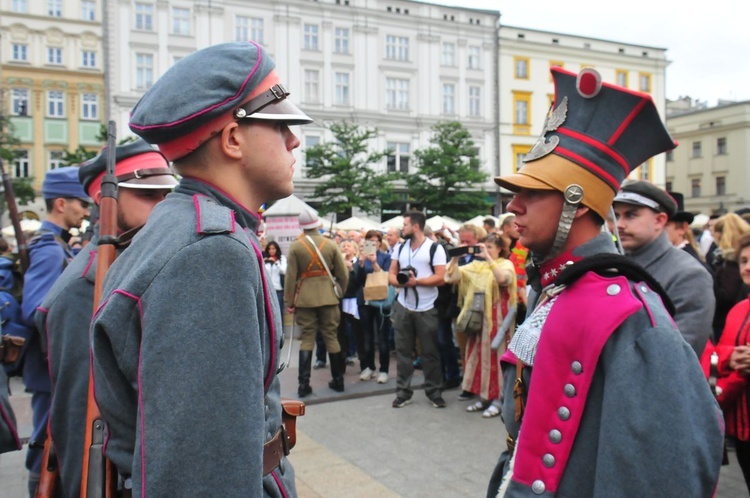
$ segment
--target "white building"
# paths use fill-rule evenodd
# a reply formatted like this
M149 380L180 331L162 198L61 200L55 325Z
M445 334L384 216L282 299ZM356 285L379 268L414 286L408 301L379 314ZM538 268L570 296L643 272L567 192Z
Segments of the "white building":
M509 174L517 170L523 157L530 149L538 137L554 96L554 86L548 69L552 66L559 66L576 73L585 67L593 67L600 73L604 81L651 94L662 117L665 113L665 69L668 63L664 49L577 36L502 25L500 29L500 165L502 174ZM662 153L631 173L631 177L646 179L663 186L665 181L665 157Z
M280 3L255 0L169 1L138 0L134 1L106 0L111 13L107 30L110 49L111 117L118 121L119 130L127 130L128 114L145 90L176 61L195 50L222 42L252 39L263 44L277 62L277 70L292 97L316 122L298 130L302 141L295 175L296 193L309 201L314 180L305 179L304 148L332 138L326 126L345 119L379 131L374 149L392 149L395 153L378 167L410 172L410 154L416 149L428 146L432 126L439 121L459 120L472 132L484 168L491 177L498 171L497 95L497 28L500 12L441 6L406 0L290 0ZM391 207L399 213L404 205ZM495 191L491 179L486 186Z
M684 197L685 209L695 213L720 214L750 205L750 101L738 102L724 102L715 107L684 108L670 115L667 122L670 133L681 145L667 156L666 177L667 189L682 193Z

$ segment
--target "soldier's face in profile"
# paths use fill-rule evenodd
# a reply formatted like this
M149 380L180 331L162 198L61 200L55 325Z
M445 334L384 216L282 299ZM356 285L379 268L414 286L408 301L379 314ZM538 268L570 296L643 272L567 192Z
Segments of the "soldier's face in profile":
M172 191L168 189L140 189L123 187L118 190L118 228L122 233L144 225L154 207L166 197Z
M520 242L532 251L543 256L548 254L552 248L557 231L558 222L562 212L563 196L559 191L551 190L521 189L507 206L507 210L515 215L515 222Z

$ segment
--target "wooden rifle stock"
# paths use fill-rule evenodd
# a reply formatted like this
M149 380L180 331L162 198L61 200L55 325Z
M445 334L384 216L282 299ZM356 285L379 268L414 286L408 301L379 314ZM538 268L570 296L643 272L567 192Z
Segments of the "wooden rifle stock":
M116 496L117 482L117 474L113 464L104 455L104 421L94 400L93 373L93 365L90 365L86 424L81 486L81 498L111 498ZM93 306L95 312L101 298L104 278L116 256L117 232L117 179L115 175L116 143L116 124L111 120L108 124L107 159L106 173L101 185L101 191L99 227L99 238L97 250L97 264Z
M4 187L6 201L8 206L9 214L14 229L18 252L21 264L22 270L25 273L29 266L29 259L28 250L24 234L21 225L10 175L6 171L1 157L0 160L0 173Z

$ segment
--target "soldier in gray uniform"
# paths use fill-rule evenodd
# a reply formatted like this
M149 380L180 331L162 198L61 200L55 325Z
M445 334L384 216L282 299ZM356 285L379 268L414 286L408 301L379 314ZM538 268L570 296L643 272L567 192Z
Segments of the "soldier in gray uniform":
M50 413L50 429L59 466L60 488L64 497L76 497L80 495L81 475L88 393L90 357L89 330L94 304L94 286L96 279L98 238L98 229L94 237L71 262L49 291L34 317L37 329L47 340L47 352L52 388L52 399ZM165 157L142 140L117 147L115 174L118 180L118 250L122 251L129 245L133 237L145 223L153 207L169 193L177 183ZM102 180L105 174L107 147L98 156L80 166L78 173L83 188L96 205L100 205Z
M712 496L717 484L723 449L721 412L710 391L695 354L682 337L667 311L674 308L657 282L640 267L616 252L611 235L601 230L621 181L634 169L654 155L674 147L650 96L604 83L596 71L587 67L579 75L552 67L556 98L540 138L528 153L519 172L495 179L498 184L517 193L507 210L515 215L521 243L531 250L533 267L529 280L533 289L528 301L529 316L517 330L501 360L504 381L502 415L508 434L507 445L488 490L488 497L696 497Z
M136 496L296 497L293 469L287 459L287 437L283 429L278 367L283 335L278 302L264 270L260 242L256 234L261 219L257 213L262 204L291 195L293 188L294 151L301 143L288 126L312 121L288 99L268 53L255 42L232 42L205 48L178 61L147 91L132 111L130 128L149 143L156 144L182 178L174 192L158 205L129 248L116 260L107 275L102 300L91 326L96 400L109 428L105 451Z

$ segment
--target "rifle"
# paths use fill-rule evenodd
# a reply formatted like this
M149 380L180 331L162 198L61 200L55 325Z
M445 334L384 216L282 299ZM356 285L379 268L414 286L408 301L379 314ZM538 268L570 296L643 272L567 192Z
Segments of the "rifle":
M113 464L104 455L104 421L94 399L93 380L93 365L90 365L86 425L81 486L81 498L111 498L116 496L117 474ZM117 191L118 183L115 174L116 150L116 123L109 120L107 140L107 161L106 172L101 184L101 192L99 226L99 238L97 252L97 264L93 306L95 313L102 294L104 278L116 256L117 234Z
M22 272L25 273L29 266L29 260L28 249L23 231L21 227L16 201L10 176L6 171L3 162L2 157L0 157L0 173L5 191L5 195L10 217L14 228L17 247L21 265Z

